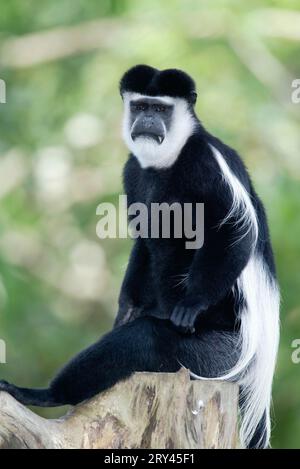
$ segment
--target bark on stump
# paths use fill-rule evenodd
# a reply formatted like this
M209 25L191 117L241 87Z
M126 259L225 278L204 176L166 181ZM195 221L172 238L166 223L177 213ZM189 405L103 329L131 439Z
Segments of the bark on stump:
M190 449L203 448L234 448L238 447L237 427L238 390L236 384L214 381L191 381L187 370L183 369L176 373L136 373L130 378L117 384L112 388L75 407L66 415L59 419L46 419L37 415L4 392L0 392L0 448L59 448L63 449L74 448L112 448Z

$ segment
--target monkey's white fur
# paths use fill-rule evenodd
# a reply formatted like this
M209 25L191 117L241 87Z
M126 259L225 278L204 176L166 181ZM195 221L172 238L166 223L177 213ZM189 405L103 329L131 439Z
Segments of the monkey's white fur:
M211 150L219 165L223 177L230 189L233 198L232 207L222 223L226 223L229 218L233 217L238 220L239 229L241 229L239 240L251 231L253 235L253 249L249 261L237 281L238 293L245 299L243 309L239 312L240 322L239 340L241 351L240 357L236 365L223 375L213 379L228 380L238 380L243 390L244 403L242 407L240 433L242 444L246 446L251 440L258 424L266 411L266 426L264 438L267 446L270 436L270 411L272 384L276 361L279 339L279 319L280 297L277 283L261 255L257 252L256 247L258 236L258 224L256 214L249 195L245 188L233 173L222 155L215 147L211 146Z
M124 141L130 150L138 159L143 168L153 167L154 168L166 168L171 166L176 160L187 140L192 134L196 124L189 110L186 100L180 98L162 97L155 97L147 96L136 93L126 92L123 97L124 103L123 134ZM131 131L134 124L130 125L130 101L135 101L143 98L160 100L163 103L175 106L170 129L166 134L164 141L160 144L149 138L139 138L133 141L131 137Z

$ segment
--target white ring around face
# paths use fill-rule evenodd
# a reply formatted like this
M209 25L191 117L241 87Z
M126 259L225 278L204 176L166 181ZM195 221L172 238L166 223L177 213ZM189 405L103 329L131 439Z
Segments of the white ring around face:
M125 92L123 96L124 104L123 131L123 137L126 144L132 154L136 156L143 168L151 167L158 168L166 168L172 166L178 157L187 140L192 134L196 125L196 121L189 109L188 103L183 98L175 98L167 96L150 96L129 92ZM165 104L174 106L173 116L170 128L165 137L164 141L160 144L152 140L140 138L134 142L131 137L130 127L130 102L144 98L158 100Z

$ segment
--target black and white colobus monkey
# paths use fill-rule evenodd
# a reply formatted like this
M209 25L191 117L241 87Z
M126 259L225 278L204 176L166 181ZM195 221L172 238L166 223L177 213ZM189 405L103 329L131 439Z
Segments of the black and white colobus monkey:
M121 81L120 88L125 108L123 133L125 141L131 152L124 171L124 181L129 204L142 201L149 207L151 203L205 203L204 244L200 250L185 249L185 239L171 238L139 238L135 240L119 300L119 310L113 330L73 359L58 374L47 389L26 389L1 381L0 389L8 392L24 404L47 406L78 403L106 389L135 371L175 372L183 365L191 370L194 377L234 380L240 383L241 435L244 445L250 447L267 447L270 435L270 410L271 390L279 337L279 297L272 251L264 208L254 190L244 165L236 152L206 131L194 113L194 107L197 97L193 80L184 72L172 69L162 71L141 64L126 72Z

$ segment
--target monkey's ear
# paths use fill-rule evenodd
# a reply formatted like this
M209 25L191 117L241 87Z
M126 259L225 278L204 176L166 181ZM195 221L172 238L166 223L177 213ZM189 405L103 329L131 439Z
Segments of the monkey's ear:
M197 93L194 91L190 93L190 103L193 105L195 105L197 100Z

